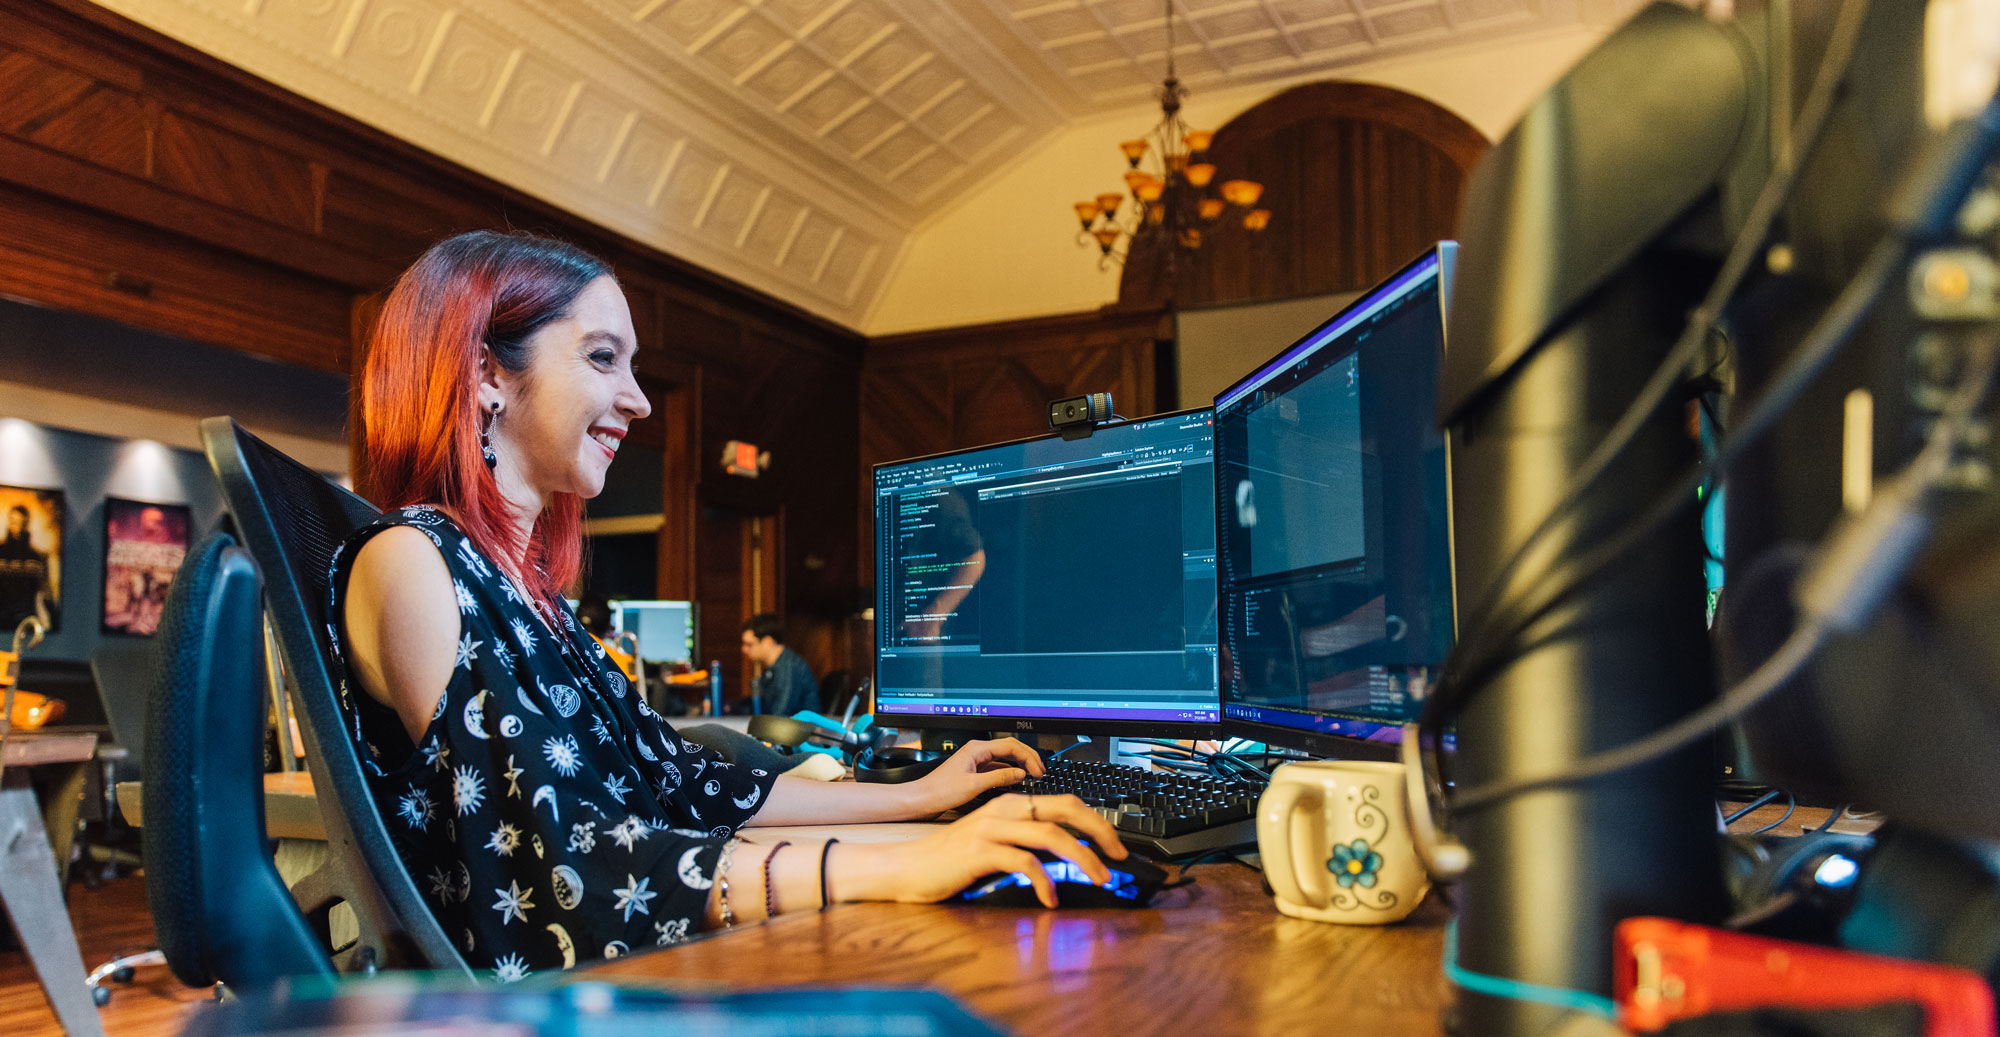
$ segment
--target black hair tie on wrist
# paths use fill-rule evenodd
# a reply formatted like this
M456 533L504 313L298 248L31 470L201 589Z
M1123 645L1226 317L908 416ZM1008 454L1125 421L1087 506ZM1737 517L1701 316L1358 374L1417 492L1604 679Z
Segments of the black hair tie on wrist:
M821 904L819 910L823 913L830 905L828 890L828 860L831 846L840 841L836 839L829 839L823 844L820 865L820 882Z

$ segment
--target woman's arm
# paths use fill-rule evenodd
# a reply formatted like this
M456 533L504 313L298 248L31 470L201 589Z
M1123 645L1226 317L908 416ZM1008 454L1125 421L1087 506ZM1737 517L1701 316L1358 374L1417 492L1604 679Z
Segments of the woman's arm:
M365 694L396 710L413 742L421 741L451 678L460 628L457 602L449 571L435 544L421 531L409 526L393 526L368 539L353 562L344 607L346 662Z
M970 741L924 778L909 783L887 784L824 782L784 775L778 777L763 807L747 822L747 826L773 826L883 822L926 818L966 803L986 790L1017 784L1028 776L1045 773L1039 753L1014 738Z
M771 914L816 909L828 902L884 901L925 904L947 898L983 876L999 872L1020 872L1027 876L1044 906L1056 907L1055 888L1033 850L1047 850L1078 865L1094 883L1108 882L1111 874L1100 858L1063 827L1083 833L1113 860L1128 856L1110 823L1073 796L1007 795L924 837L907 842L826 844L819 841L787 844L772 857L776 845L740 841L731 852L727 870L711 888L704 927L722 927L723 878L727 879L729 919L738 924L760 921ZM825 865L823 902L821 860Z

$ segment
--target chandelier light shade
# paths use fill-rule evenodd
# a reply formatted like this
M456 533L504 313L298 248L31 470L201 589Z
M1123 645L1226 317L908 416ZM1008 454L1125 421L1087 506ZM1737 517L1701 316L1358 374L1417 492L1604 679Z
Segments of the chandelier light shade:
M1163 234L1170 275L1178 251L1199 249L1210 236L1236 226L1255 234L1270 224L1271 210L1253 208L1263 195L1263 184L1243 178L1229 179L1215 185L1219 165L1210 153L1215 133L1187 127L1180 113L1186 94L1174 71L1174 0L1166 0L1167 73L1160 89L1161 118L1146 137L1121 141L1118 147L1128 166L1122 178L1135 204L1120 214L1124 193L1097 194L1094 201L1074 203L1081 226L1079 245L1098 247L1100 270L1125 259L1136 237Z

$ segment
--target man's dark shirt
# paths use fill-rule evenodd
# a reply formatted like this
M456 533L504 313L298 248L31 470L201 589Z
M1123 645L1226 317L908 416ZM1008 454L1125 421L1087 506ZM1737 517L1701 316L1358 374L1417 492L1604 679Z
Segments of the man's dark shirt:
M819 708L817 680L805 660L789 648L783 648L777 660L755 679L755 692L759 697L761 711L766 714L788 716L802 710L815 710Z
M46 556L34 549L25 536L0 540L0 622L8 631L24 617L34 613L36 594L46 588L48 579L48 561Z

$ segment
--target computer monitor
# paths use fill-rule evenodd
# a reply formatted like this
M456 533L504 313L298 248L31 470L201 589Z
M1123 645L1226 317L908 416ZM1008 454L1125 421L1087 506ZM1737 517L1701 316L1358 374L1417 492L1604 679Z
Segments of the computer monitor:
M681 663L690 661L694 657L695 607L692 602L661 600L613 600L608 603L616 631L637 635L639 659L647 663Z
M876 466L873 470L877 603L876 714L880 723L901 727L1208 737L1218 732L1213 483L1209 410L1201 409L1110 425L1076 441L1048 436Z
M1435 424L1435 396L1444 332L1443 306L1456 246L1444 241L1215 397L1219 604L1223 631L1222 684L1224 727L1229 734L1322 756L1394 759L1401 724L1414 718L1452 643L1454 627L1447 443Z

